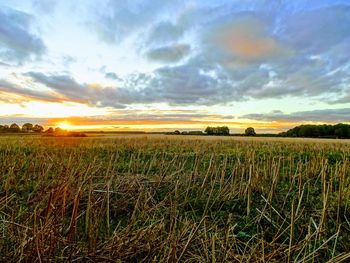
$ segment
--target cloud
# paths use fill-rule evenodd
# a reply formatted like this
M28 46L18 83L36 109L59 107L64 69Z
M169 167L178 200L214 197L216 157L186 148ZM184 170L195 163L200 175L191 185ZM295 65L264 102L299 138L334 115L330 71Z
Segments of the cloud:
M212 24L205 28L201 55L208 64L219 64L224 72L223 76L229 76L232 82L238 84L233 87L241 91L242 97L259 99L270 98L282 98L288 96L308 96L332 103L331 98L340 98L344 93L345 83L349 83L349 56L350 36L346 21L350 15L349 6L342 5L329 7L321 6L315 9L306 9L297 5L293 6L281 5L280 13L263 8L246 10L231 10L227 16L219 16ZM324 31L321 25L326 23L329 30ZM349 102L349 97L345 96L341 102ZM326 21L321 21L324 15Z
M318 53L326 51L343 41L350 36L350 27L348 26L350 23L350 6L346 5L335 5L333 6L318 8L294 14L288 16L282 28L281 36L287 43L300 51L307 52Z
M108 72L106 73L105 74L105 78L113 80L117 80L119 81L123 80L115 73L113 72Z
M36 85L43 85L60 100L70 100L100 107L126 107L133 104L165 103L171 105L216 105L251 99L282 98L289 96L300 97L307 97L331 103L346 103L350 101L349 77L350 69L350 52L349 5L326 2L310 4L304 1L271 3L267 1L194 1L189 2L164 0L146 1L137 0L133 1L100 1L98 11L96 5L88 2L82 14L86 11L89 16L78 19L90 19L90 24L103 40L113 45L101 45L101 55L96 53L97 59L86 58L86 61L96 61L104 56L105 51L111 55L111 61L103 60L104 65L98 73L108 79L117 81L118 86L112 84L108 86L79 82L67 73L44 73L32 68L27 74ZM23 29L21 33L33 38L38 38L30 26L34 17L13 11L0 11L1 16L7 15L9 23L1 24L0 29L7 27ZM112 72L106 69L115 69L114 54L125 56L128 69ZM24 52L26 58L43 54L30 47L30 41L22 41L29 45L23 45L22 49L28 48L33 51ZM78 66L82 65L81 57L76 56L72 70L79 74ZM73 61L63 58L59 61L66 67ZM45 69L52 72L62 70L50 64L53 68ZM21 50L9 43L6 49ZM21 89L17 86L18 93L26 93L28 89ZM99 69L101 65L87 66ZM90 13L92 6L96 12ZM156 62L147 67L150 61ZM64 54L68 59L70 54Z
M166 46L149 50L146 55L151 60L159 61L164 62L169 62L169 63L173 62L177 62L184 58L185 57L190 53L190 46L185 44L175 44L177 45L170 46Z
M148 37L147 44L152 46L154 44L158 45L161 44L167 44L172 43L177 41L183 36L185 29L185 28L180 25L176 25L173 23L169 21L161 21L152 28L151 29Z
M214 69L210 70L203 70L198 67L189 64L184 66L167 67L159 68L151 74L136 73L127 76L122 83L120 87L106 87L84 83L79 83L69 75L45 74L38 72L29 72L24 75L31 77L35 84L41 84L52 90L62 100L84 103L100 107L109 107L122 108L132 104L138 104L167 103L173 105L189 105L193 104L200 105L210 105L231 99L233 95L229 94L231 87L229 83L224 84L222 79L218 79Z
M9 8L5 7L1 7L0 10L0 58L7 62L13 62L20 63L33 58L39 58L45 53L46 49L45 45L43 41L39 36L32 32L31 28L33 24L33 17L26 13Z
M59 98L53 94L46 92L41 92L31 89L22 88L21 86L14 84L3 79L0 79L0 93L3 92L10 94L13 94L25 97L25 98L29 98L39 100L54 102L59 101Z
M281 111L274 111L270 113L262 114L248 114L240 117L244 118L261 121L284 121L291 122L289 121L297 122L308 121L334 123L345 122L349 122L350 108L343 108L339 109L327 109L308 111L302 111L286 114Z
M46 75L40 72L29 72L24 75L31 77L35 82L40 83L60 94L65 96L65 97L78 102L81 102L85 100L86 88L85 86L78 83L70 76L66 75Z
M151 111L148 114L147 112L135 113L135 111L127 110L122 110L115 114L116 116L107 116L103 117L99 116L79 117L61 118L56 118L50 119L50 123L57 123L61 122L65 120L76 125L116 125L139 124L174 124L178 123L185 124L192 124L204 122L209 121L208 118L216 118L220 120L223 117L219 115L209 115L197 113L172 113L166 112L158 113Z
M1 62L0 60L0 66L3 67L11 67L11 65L7 63Z
M123 90L119 91L117 88L109 87L103 87L99 85L95 85L83 83L79 83L72 77L68 75L52 74L46 74L39 72L29 72L24 75L31 77L35 84L40 84L44 85L54 91L61 100L70 101L81 103L85 103L91 105L99 107L104 107L125 108L122 97L123 97Z
M199 67L195 60L184 65L174 66L167 66L159 68L149 75L137 75L130 79L122 89L127 95L128 101L134 101L138 103L151 103L164 102L173 105L211 105L226 102L232 99L234 91L229 79L225 79L223 76L219 76L220 72L214 67L204 68Z
M339 104L350 103L350 87L348 83L347 85L347 89L345 95L341 96L338 98L334 99L329 102L332 104Z
M145 27L149 26L160 17L163 13L175 10L170 7L176 7L176 1L164 0L143 1L139 0L131 1L115 1L111 0L109 1L101 2L97 11L95 6L90 7L94 10L90 13L97 14L93 17L94 23L88 22L88 26L93 26L102 40L108 43L114 43L119 42L134 33L140 31L144 31Z
M233 120L233 116L229 116L217 115L195 110L160 110L152 109L135 111L135 110L124 109L122 110L114 110L106 113L108 115L86 116L82 117L78 116L52 118L42 117L31 117L23 114L19 114L10 118L6 116L0 116L0 123L7 124L14 122L21 124L28 122L33 123L39 123L48 126L56 126L63 122L68 122L76 126L87 126L102 125L116 128L121 126L144 125L175 125L173 124L182 125L200 125L198 126L219 124L223 122L233 124L231 125L240 124Z
M265 22L257 16L253 15L244 15L246 14L235 17L232 21L229 22L214 28L213 41L220 47L234 57L231 59L238 59L248 61L261 61L275 58L283 55L283 53L287 53L287 49L273 37L268 30L269 29Z
M159 68L147 73L140 72L126 77L125 81L117 90L119 103L152 103L158 101L173 104L185 104L208 105L221 104L253 98L258 99L308 96L319 100L335 103L348 101L346 84L350 69L349 64L350 29L348 28L350 8L345 1L309 3L299 1L291 3L281 2L272 3L264 1L222 1L214 3L210 1L193 1L189 4L178 1L160 1L134 2L113 3L114 8L102 8L97 20L107 37L115 44L131 35L140 38L147 39L135 48L148 59L160 63ZM176 12L171 12L176 6ZM180 45L175 43L190 43Z
M34 8L35 8L40 12L43 14L52 14L55 10L56 6L58 2L55 0L33 0L32 4Z

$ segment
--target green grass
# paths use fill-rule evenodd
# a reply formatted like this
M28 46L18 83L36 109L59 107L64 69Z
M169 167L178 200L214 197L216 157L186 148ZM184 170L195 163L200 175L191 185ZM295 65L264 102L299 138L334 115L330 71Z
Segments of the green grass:
M337 141L274 139L232 139L166 136L147 136L143 135L78 138L51 138L36 136L0 136L0 261L44 262L48 261L147 262L344 262L350 259L350 169L349 164L350 144Z

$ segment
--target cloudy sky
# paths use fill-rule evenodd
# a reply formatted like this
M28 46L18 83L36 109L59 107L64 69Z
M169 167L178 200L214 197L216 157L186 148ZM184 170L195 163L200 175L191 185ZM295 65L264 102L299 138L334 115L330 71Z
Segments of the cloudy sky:
M333 123L350 121L350 0L295 0L291 1L283 0L192 0L187 1L167 0L59 0L0 0L0 124L11 123L37 122L46 126L60 126L79 129L163 130L184 129L201 129L209 125L228 125L235 133L251 125L261 132L281 131L302 123Z

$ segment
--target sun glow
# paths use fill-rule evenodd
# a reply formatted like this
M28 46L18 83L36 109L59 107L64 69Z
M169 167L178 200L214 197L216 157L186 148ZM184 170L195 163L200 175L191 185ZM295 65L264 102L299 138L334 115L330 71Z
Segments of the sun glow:
M38 101L32 100L34 101L22 102L17 104L13 103L0 103L0 115L11 115L46 118L59 117L84 116L91 116L104 115L108 114L107 109L94 108L84 104L71 102L44 102ZM7 98L12 98L11 96Z
M57 127L61 127L59 128L64 129L68 130L74 128L74 124L73 126L70 122L66 121L62 121L62 122L57 123Z

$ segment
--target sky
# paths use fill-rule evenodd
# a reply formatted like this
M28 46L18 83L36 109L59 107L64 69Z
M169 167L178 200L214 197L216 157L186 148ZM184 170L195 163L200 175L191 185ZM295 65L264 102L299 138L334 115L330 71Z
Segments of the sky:
M29 122L71 129L116 130L200 130L208 126L227 125L232 132L242 132L247 126L252 126L259 132L279 132L303 123L345 123L350 121L350 0L292 0L190 0L186 1L170 0L9 0L0 0L0 124L22 123Z

